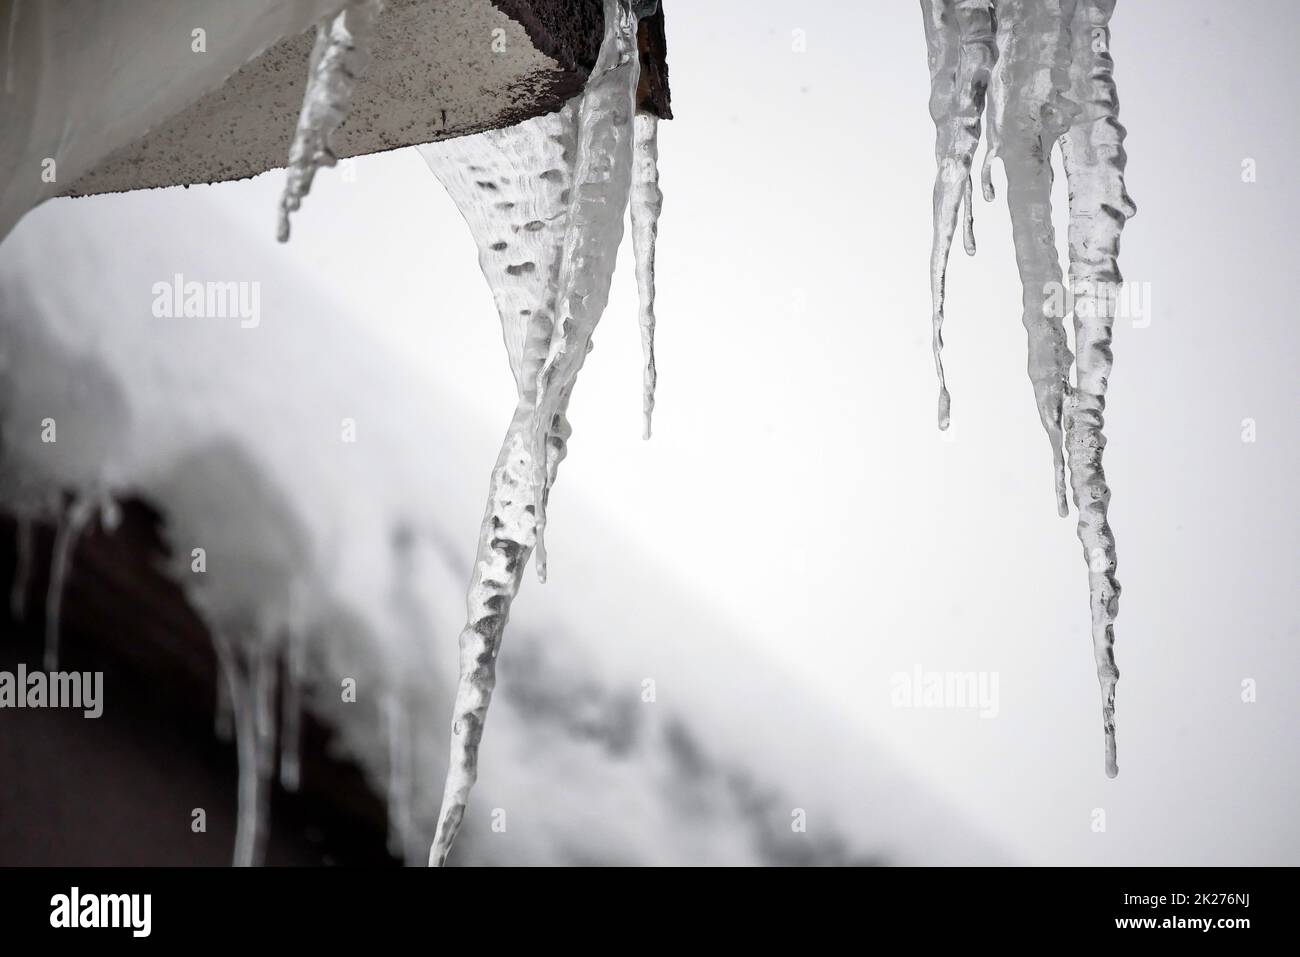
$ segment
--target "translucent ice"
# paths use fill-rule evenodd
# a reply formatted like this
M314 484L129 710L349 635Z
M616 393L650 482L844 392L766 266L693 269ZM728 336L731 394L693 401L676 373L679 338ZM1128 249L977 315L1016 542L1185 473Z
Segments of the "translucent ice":
M1113 626L1121 587L1114 576L1117 563L1115 543L1107 515L1110 493L1102 466L1105 394L1112 364L1111 342L1117 291L1122 279L1118 266L1120 235L1126 220L1137 212L1125 189L1125 130L1118 120L1118 99L1112 72L1109 22L1116 0L1079 0L1073 20L1071 96L1082 110L1061 141L1064 164L1070 187L1069 259L1077 360L1075 382L1065 398L1064 419L1072 490L1078 517L1077 531L1088 564L1094 653L1102 692L1107 774L1117 775L1114 703L1118 673L1113 652Z
M650 439L657 381L654 342L656 324L655 303L655 254L663 197L659 184L658 161L658 117L651 113L639 112L634 119L633 178L630 206L633 244L639 297L639 321L644 359L643 378L643 438Z
M991 161L1003 159L1029 347L1029 372L1040 416L1052 447L1058 512L1067 515L1063 432L1080 538L1088 564L1094 654L1102 693L1107 775L1117 774L1114 705L1118 674L1113 653L1113 627L1120 589L1114 575L1117 562L1114 538L1106 517L1110 494L1102 467L1104 397L1111 366L1111 340L1120 275L1117 262L1121 229L1136 210L1124 187L1125 154L1109 47L1109 22L1116 0L921 0L932 81L931 111L937 129L934 242L931 263L935 360L941 383L940 426L947 425L948 401L940 358L945 269L961 201L967 204L967 249L973 252L969 215L971 157L978 142L982 84L988 81L988 145L981 179L985 198L992 200ZM1066 297L1051 215L1052 150L1059 141L1070 188L1070 297ZM1074 384L1064 322L1072 303L1077 359ZM996 50L988 44L995 25Z
M337 161L330 142L333 134L346 117L356 81L370 61L369 46L374 34L375 21L383 7L383 0L350 0L340 13L319 25L309 64L308 79L299 121L291 147L285 185L281 201L277 237L282 242L288 241L290 233L289 215L300 208L302 200L310 191L316 171L323 166L333 166Z
M971 167L981 133L981 121L992 66L996 58L991 12L985 0L928 0L922 3L931 77L930 111L936 127L936 160L938 167L933 195L934 229L931 258L932 345L940 387L938 417L939 428L947 429L950 419L950 400L941 359L946 269L960 209L965 206L964 244L968 254L975 254L971 193Z
M506 129L423 148L422 153L461 210L479 247L481 266L495 297L518 394L517 406L491 478L488 503L468 596L468 621L460 637L460 679L454 708L448 773L430 863L443 864L462 821L477 774L478 749L496 677L496 660L509 611L530 556L536 551L539 576L546 577L542 535L547 498L571 434L566 415L569 398L607 300L633 179L633 121L639 66L636 39L638 15L654 10L654 3L604 0L605 32L600 53L584 94L559 112ZM636 214L652 238L648 207ZM648 245L640 261L652 269Z

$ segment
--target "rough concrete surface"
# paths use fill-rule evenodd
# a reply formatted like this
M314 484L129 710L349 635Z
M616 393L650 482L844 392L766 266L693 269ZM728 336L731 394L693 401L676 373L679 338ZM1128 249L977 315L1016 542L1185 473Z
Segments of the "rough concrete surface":
M372 62L358 83L349 116L335 135L336 154L346 157L459 136L512 124L555 110L582 89L600 46L602 16L599 0L389 0L378 22ZM68 196L244 178L285 164L301 105L314 30L281 41L234 73L227 81L128 146L118 150L70 187ZM642 25L642 107L669 117L662 12Z

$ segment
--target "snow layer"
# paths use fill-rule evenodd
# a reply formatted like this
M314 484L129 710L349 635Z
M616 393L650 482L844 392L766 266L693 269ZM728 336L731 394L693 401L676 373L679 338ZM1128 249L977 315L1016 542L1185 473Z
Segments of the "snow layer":
M214 633L222 623L248 680L259 646L290 655L290 636L300 636L302 706L335 728L337 749L362 765L378 794L389 794L406 859L422 858L435 830L456 665L452 639L464 624L467 516L481 505L481 473L465 466L490 454L491 421L412 372L408 358L381 348L372 315L347 309L342 278L321 277L294 244L279 246L263 227L279 176L244 183L52 203L34 212L0 248L0 353L9 358L4 424L7 452L22 434L46 453L44 483L65 488L100 475L120 494L141 494L164 510L178 577ZM518 640L505 660L485 773L451 863L726 863L987 860L997 856L966 822L916 788L894 764L800 684L740 641L710 603L683 589L595 511L576 502L566 508L566 523L603 532L566 551L562 590L600 579L599 594L584 588L580 614L532 601L514 624ZM149 289L178 272L197 277L260 280L263 321L246 330L234 318L155 318ZM255 860L259 833L276 825L257 810L277 779L258 763L273 755L255 724L266 715L243 703L244 751L242 860ZM385 715L404 710L410 756L393 749ZM38 422L46 412L59 418L58 445L40 446ZM809 811L810 834L791 833L793 807ZM657 704L641 698L646 674L661 682ZM194 547L207 548L207 572L191 570ZM356 423L355 443L340 438L344 418ZM342 700L343 680L356 680L356 701ZM238 228L228 218L235 208L251 210ZM825 747L809 753L806 735L818 734ZM771 703L771 713L753 714L753 699ZM610 577L609 554L629 573ZM796 734L781 714L802 714Z
M0 23L6 53L0 111L0 168L7 172L0 189L0 238L4 237L24 213L44 199L60 194L103 159L223 82L232 72L283 37L299 34L323 16L338 10L341 0L224 0L220 5L198 0L13 0ZM201 30L202 50L194 31Z

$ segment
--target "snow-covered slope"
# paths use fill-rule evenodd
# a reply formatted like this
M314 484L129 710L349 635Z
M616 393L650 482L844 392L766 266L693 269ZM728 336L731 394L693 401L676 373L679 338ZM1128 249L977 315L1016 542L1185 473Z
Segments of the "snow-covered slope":
M498 429L494 417L458 405L381 346L373 330L384 318L339 308L271 237L250 237L223 216L218 186L46 203L0 246L0 345L10 391L3 410L6 450L23 449L22 469L67 486L138 490L164 510L181 580L211 627L255 652L292 634L308 639L308 706L337 727L340 745L360 760L406 826L398 838L412 860L423 860L438 804L473 531ZM561 576L583 607L539 601L538 585L527 583L502 659L500 695L480 780L453 863L702 863L991 861L999 855L951 811L934 801L808 690L758 656L701 596L684 590L595 511L573 502L564 512L571 534ZM164 290L179 283L247 283L244 301L258 310L165 319ZM580 584L607 569L609 555L619 555L620 577L594 591ZM58 419L58 443L38 441L44 417ZM193 548L205 548L206 571L192 571ZM356 702L344 701L345 679L356 680ZM428 322L458 321L431 308Z

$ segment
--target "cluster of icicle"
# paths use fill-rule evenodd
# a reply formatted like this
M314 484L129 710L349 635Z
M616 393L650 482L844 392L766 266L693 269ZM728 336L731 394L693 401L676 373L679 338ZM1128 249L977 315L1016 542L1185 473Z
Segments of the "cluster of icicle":
M604 0L604 38L585 91L559 111L510 127L420 148L422 154L460 209L480 250L480 263L494 296L517 389L517 405L490 480L489 495L467 598L468 621L460 637L460 676L454 708L449 765L430 864L442 866L458 832L477 773L477 762L503 631L529 558L535 555L539 579L547 577L544 535L547 501L571 433L566 415L571 393L606 305L629 206L640 303L639 317L644 354L643 385L644 437L650 436L656 378L654 355L654 253L662 200L657 171L657 117L635 111L640 67L637 39L639 20L656 12L659 0ZM320 29L281 207L280 239L288 239L288 214L298 208L317 167L333 162L329 138L345 114L352 84L365 62L379 0L356 0Z
M56 523L45 602L45 620L43 666L50 673L59 668L62 609L64 595L75 551L82 537L96 518L106 531L112 531L119 521L120 513L115 501L106 489L97 487L90 490L78 490L65 507L60 494L36 509L25 510L21 503L10 503L16 510L16 561L9 597L9 614L16 623L25 619L33 559L35 524L43 518L54 516Z
M939 428L949 427L950 405L941 359L945 272L956 226L964 205L965 251L974 255L971 173L987 99L990 134L981 176L985 200L994 199L990 163L995 156L1003 159L1029 349L1028 369L1040 417L1051 444L1059 515L1067 515L1064 443L1078 520L1077 530L1088 565L1094 653L1101 690L1107 776L1117 775L1114 703L1118 672L1113 655L1114 627L1120 588L1115 576L1117 550L1106 516L1110 494L1102 467L1104 398L1112 362L1111 343L1116 297L1110 293L1121 281L1117 261L1122 227L1137 212L1124 186L1125 154L1109 46L1109 22L1117 0L921 0L932 80L930 108L936 127L937 176L934 191L934 236L931 261L933 350L940 384ZM1074 306L1075 357L1071 355L1060 308L1062 273L1051 216L1052 150L1058 143L1070 186L1069 277Z
M234 622L231 616L206 608L200 596L189 594L201 611L211 634L218 665L215 735L223 741L234 739L238 762L236 836L231 864L242 867L259 866L264 862L269 827L271 782L278 764L279 785L287 792L298 792L301 775L300 751L307 641L298 588L293 588L288 607Z

